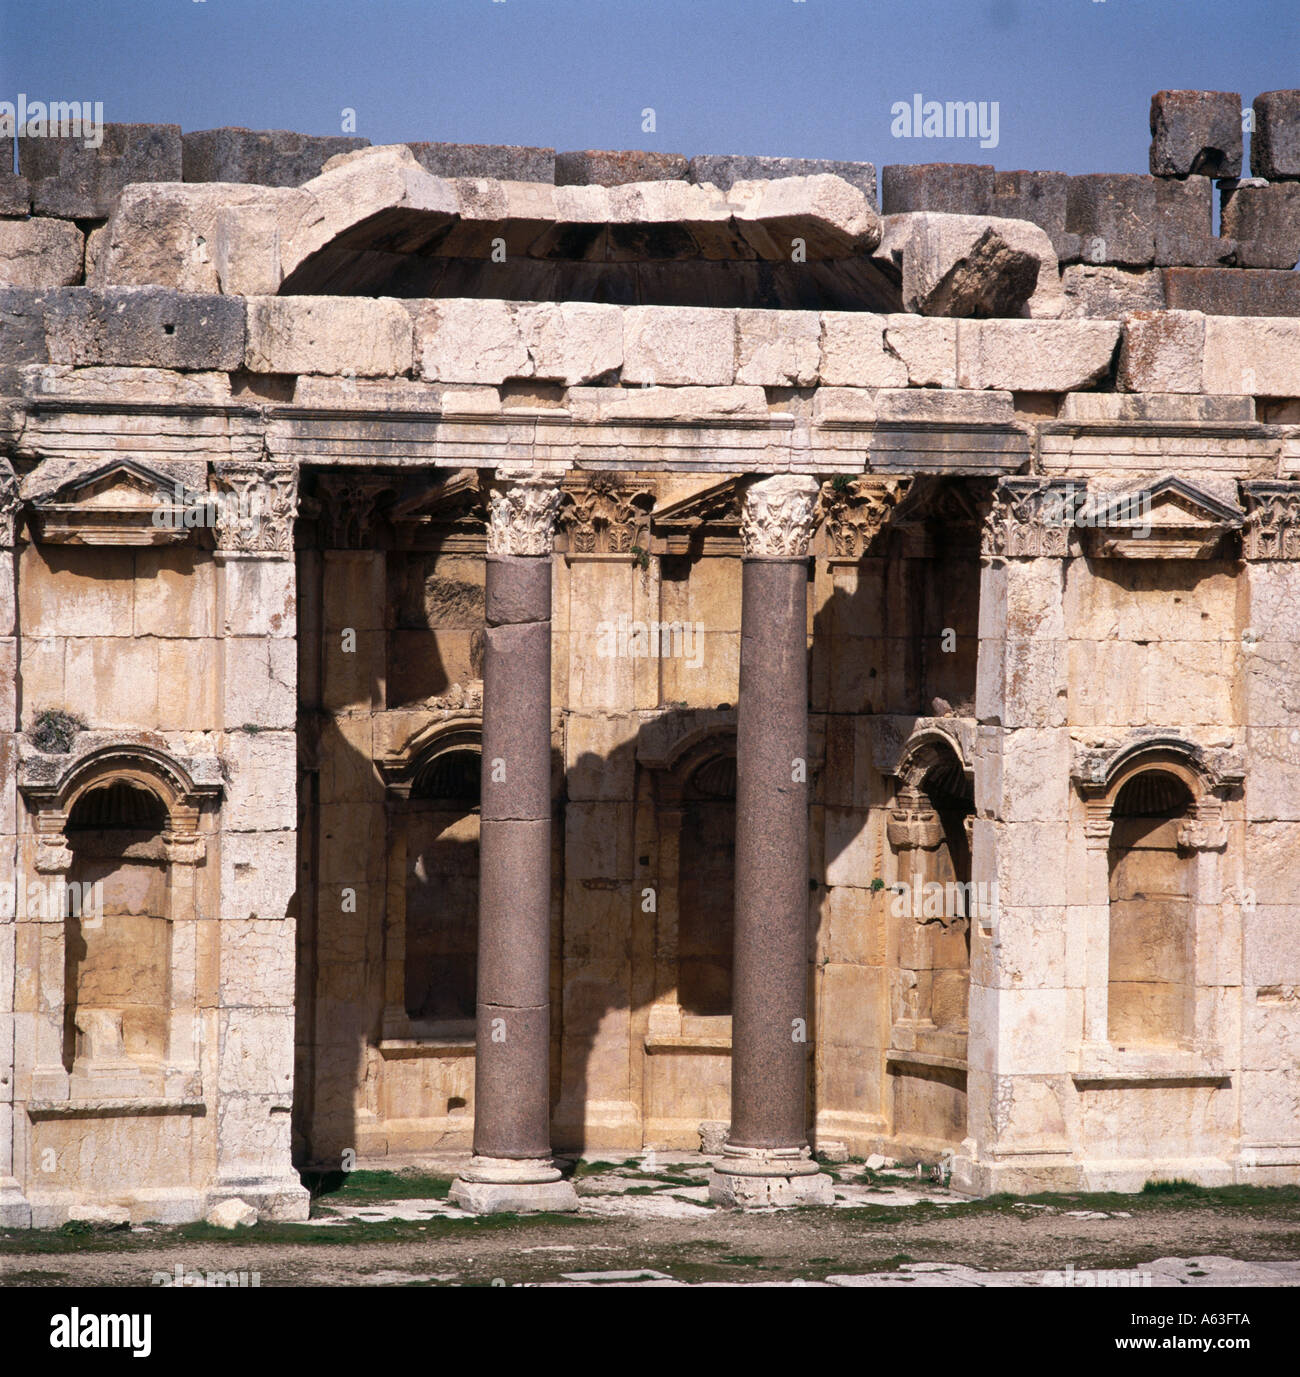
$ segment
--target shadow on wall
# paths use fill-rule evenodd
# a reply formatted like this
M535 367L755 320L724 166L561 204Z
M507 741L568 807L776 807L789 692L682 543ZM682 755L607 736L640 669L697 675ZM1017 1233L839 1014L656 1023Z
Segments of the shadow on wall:
M481 674L482 605L466 572L482 555L446 556L441 580L417 558L418 578L396 572L397 551L301 551L300 556L301 892L295 1150L299 1163L337 1169L349 1151L364 1159L469 1145L473 1109L472 996L477 924L477 748L461 739L453 751L436 744L409 763L405 796L375 766L397 736L414 737L440 719L473 727L477 707L444 707L449 689ZM657 740L699 736L702 716L713 724L675 778L639 760L651 722L607 752L584 751L565 765L553 751L552 998L551 1097L556 1148L581 1147L593 1130L632 1147L653 1136L644 1045L666 1013L692 1049L699 1080L713 1085L709 1104L692 1102L689 1065L655 1093L680 1095L675 1133L692 1118L725 1117L726 1048L709 1037L729 1033L735 811L734 712L730 705L668 706L651 721ZM824 725L825 766L811 773L809 884L809 1072L824 1010L832 1011L819 1057L821 1092L835 1110L871 1117L884 1113L891 986L877 933L887 908L871 881L885 872L884 816L894 791L871 757L870 716L932 717L935 697L962 707L973 698L979 574L978 547L965 538L912 553L896 540L853 565L819 566L808 687L815 732ZM830 942L832 888L847 926ZM357 631L355 652L338 649L349 626ZM818 1090L810 1073L808 1119L813 1124ZM818 983L813 964L834 947ZM952 650L941 650L944 629L956 630Z

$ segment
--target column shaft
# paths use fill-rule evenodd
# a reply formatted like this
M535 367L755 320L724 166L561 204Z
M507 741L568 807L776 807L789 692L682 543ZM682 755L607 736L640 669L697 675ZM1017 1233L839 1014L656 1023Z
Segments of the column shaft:
M751 1148L797 1148L805 1145L806 1045L799 1028L806 1023L808 872L806 573L804 561L751 560L744 564L738 725L735 950L733 986L732 1120L729 1142Z

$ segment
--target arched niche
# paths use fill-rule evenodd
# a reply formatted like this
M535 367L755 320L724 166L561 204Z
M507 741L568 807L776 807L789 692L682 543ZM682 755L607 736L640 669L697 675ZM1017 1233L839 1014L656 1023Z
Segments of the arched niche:
M981 903L971 882L970 824L974 814L973 772L956 740L940 729L924 729L906 744L895 772L897 783L885 830L895 862L889 907L891 1027L887 1057L889 1110L894 1138L910 1150L928 1153L961 1141L967 1133L966 1086L971 929Z
M1110 806L1111 831L1108 847L1109 950L1108 954L1107 1033L1111 1044L1183 1046L1193 1033L1193 908L1195 900L1195 862L1192 852L1180 844L1180 835L1196 804L1187 779L1166 768L1150 766L1129 772L1115 792Z
M386 977L383 1034L385 1041L461 1042L472 1047L475 1023L478 917L481 739L481 721L475 716L430 724L380 767L388 786L388 899L385 924Z
M1225 750L1210 751L1171 733L1140 738L1110 752L1093 750L1076 763L1075 782L1082 796L1085 870L1079 888L1086 903L1077 910L1087 951L1083 1046L1077 1080L1221 1082L1229 1036L1222 973L1238 966L1242 916L1225 883L1225 864L1238 865L1241 857L1228 855L1239 813L1242 773L1238 760Z
M32 827L24 846L25 894L18 920L43 924L32 1098L37 1101L116 1098L194 1100L203 1097L199 1083L196 870L207 860L203 813L216 805L222 790L219 761L212 757L176 757L150 739L103 739L90 732L78 738L83 748L64 755L26 754L20 767L19 784L31 812Z

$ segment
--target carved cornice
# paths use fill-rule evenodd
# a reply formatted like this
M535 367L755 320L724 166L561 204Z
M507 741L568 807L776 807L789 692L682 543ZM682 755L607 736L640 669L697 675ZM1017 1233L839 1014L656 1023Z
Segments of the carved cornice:
M630 554L635 548L648 549L649 511L656 497L653 488L642 484L629 484L609 475L597 474L580 478L564 491L557 522L567 535L570 554Z
M1240 485L1247 513L1243 535L1243 554L1246 560L1300 560L1300 484L1277 482L1247 482Z
M1070 480L1004 479L995 488L982 530L981 553L986 556L1009 558L1063 558L1069 555L1072 523L1067 512L1067 494L1076 489Z
M745 558L796 559L806 558L817 518L819 484L813 477L786 474L758 480L745 490L742 508L741 533Z
M553 476L527 474L516 476L507 472L499 472L489 490L489 518L487 530L487 554L493 555L539 556L552 554L554 546L554 532L562 495L558 480Z
M882 480L854 477L847 481L833 480L821 488L819 506L831 558L836 560L855 561L867 552L907 493L909 483L905 480Z
M213 466L213 480L218 494L217 545L220 551L240 553L292 553L298 494L298 474L295 466L248 461L216 461Z

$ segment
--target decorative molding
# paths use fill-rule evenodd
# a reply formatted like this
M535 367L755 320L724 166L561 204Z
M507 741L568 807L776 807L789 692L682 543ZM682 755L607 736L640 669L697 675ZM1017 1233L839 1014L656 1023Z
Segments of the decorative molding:
M915 787L900 790L895 804L890 808L886 826L888 842L895 851L918 850L935 850L943 840L943 827L938 815L923 792Z
M224 552L249 553L292 553L298 500L298 474L296 466L252 461L218 461L213 464L213 480L217 493L217 547Z
M489 518L487 532L487 551L488 555L545 556L553 553L555 527L563 492L555 476L522 474L517 476L507 471L499 471L489 489Z
M565 484L557 522L568 537L568 555L628 555L635 549L648 549L649 512L654 503L655 491L652 486L621 481L616 476L604 474L578 474Z
M62 817L85 789L119 780L138 783L162 796L176 831L183 836L195 830L201 801L220 797L224 787L220 758L206 755L182 756L172 753L155 733L79 732L67 753L43 753L24 740L19 745L18 787L30 806L42 817L56 819L61 830Z
M1243 535L1243 555L1246 560L1300 560L1300 484L1281 482L1245 482L1240 485L1246 509L1245 525Z
M0 548L10 548L14 545L16 521L20 505L18 480L8 460L0 457Z
M819 510L832 561L856 561L866 554L906 495L909 485L907 480L896 479L884 480L855 477L847 480L835 479L822 486L819 499Z
M1182 777L1197 800L1210 795L1223 796L1244 782L1244 764L1235 751L1224 747L1207 748L1186 737L1165 729L1153 729L1133 734L1121 742L1094 743L1086 746L1076 743L1070 778L1086 799L1109 799L1120 783L1136 768L1167 768Z
M816 524L819 489L817 479L801 475L783 474L753 482L746 488L742 502L741 535L745 559L802 559L808 557L810 541Z

